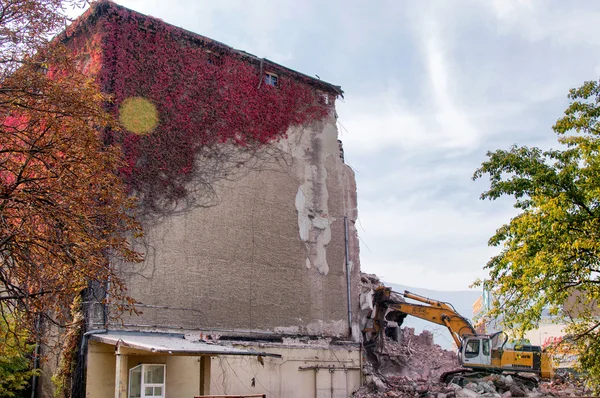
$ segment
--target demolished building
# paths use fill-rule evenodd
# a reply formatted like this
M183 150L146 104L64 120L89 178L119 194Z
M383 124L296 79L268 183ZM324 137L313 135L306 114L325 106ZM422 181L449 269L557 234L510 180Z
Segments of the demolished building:
M265 393L270 397L347 397L361 385L360 337L357 319L358 297L352 287L358 285L360 267L355 222L357 215L356 189L353 171L345 164L336 126L335 100L342 94L341 88L107 1L98 2L67 30L62 41L76 52L82 70L97 79L103 91L113 96L110 106L125 128L123 133L106 131L104 140L121 143L127 162L120 172L139 202L145 237L131 240L135 249L146 255L143 264L112 264L126 282L129 293L141 313L114 318L116 309L98 288L86 300L86 325L81 346L79 393L91 398L110 397L184 396ZM52 388L48 376L42 378L37 396L50 396Z

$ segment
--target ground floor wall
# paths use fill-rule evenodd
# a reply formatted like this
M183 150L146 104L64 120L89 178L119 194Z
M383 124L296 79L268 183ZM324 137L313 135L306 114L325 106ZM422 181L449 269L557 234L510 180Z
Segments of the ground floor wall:
M286 397L345 398L351 396L352 392L359 388L361 380L360 363L360 351L358 347L336 347L327 349L263 347L263 351L282 355L282 358L263 358L264 365L254 357L229 356L217 357L212 358L211 383L211 393L224 395L231 394L239 394L266 393L267 397L282 398Z
M265 394L270 398L347 398L361 385L361 355L359 347L355 345L333 345L325 347L274 345L255 347L259 351L281 355L282 358L245 356L222 356L212 357L210 361L210 393L221 395L250 394ZM158 355L143 351L129 350L126 354L127 371L132 368L141 364L165 364L165 397L193 397L200 394L201 386L201 374L208 375L201 367L201 356ZM115 398L115 374L118 362L114 346L90 341L88 351L86 393L86 398Z

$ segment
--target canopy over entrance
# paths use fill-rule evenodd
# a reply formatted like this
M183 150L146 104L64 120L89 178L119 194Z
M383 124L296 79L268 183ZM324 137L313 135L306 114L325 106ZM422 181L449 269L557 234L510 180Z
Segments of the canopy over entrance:
M155 353L178 355L205 355L209 356L232 355L261 356L267 356L281 358L281 355L256 351L248 349L241 349L226 345L189 338L182 334L171 334L147 332L137 332L109 331L102 334L91 334L90 339L101 343L113 345L118 348L123 347Z

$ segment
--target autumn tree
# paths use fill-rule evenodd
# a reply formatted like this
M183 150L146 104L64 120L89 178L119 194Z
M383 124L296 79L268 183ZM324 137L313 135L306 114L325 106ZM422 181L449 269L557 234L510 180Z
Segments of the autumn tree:
M100 138L102 130L115 128L112 118L102 106L108 100L99 90L95 82L78 71L67 50L51 37L66 26L66 8L85 4L79 0L0 0L0 302L1 316L10 317L16 328L36 333L35 322L39 316L64 324L74 297L93 282L110 289L109 297L119 306L130 304L125 287L109 265L109 258L138 261L140 256L129 248L128 238L140 230L130 212L133 204L116 172L122 166L120 149L104 144Z
M599 390L600 379L600 208L600 85L597 81L589 81L579 88L571 90L569 96L571 102L564 114L552 128L557 135L557 149L545 150L516 145L507 150L488 152L488 158L474 174L474 179L489 177L490 186L480 198L493 200L507 196L513 197L519 214L497 230L488 243L502 248L501 252L490 260L486 267L489 271L489 277L483 284L493 292L496 300L491 315L502 320L507 327L522 333L537 327L545 309L567 323L567 331L578 352L580 367L588 373L590 385Z

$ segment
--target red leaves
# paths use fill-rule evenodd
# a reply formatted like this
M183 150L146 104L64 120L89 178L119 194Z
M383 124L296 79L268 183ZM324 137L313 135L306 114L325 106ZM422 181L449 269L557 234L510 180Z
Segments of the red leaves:
M158 128L143 137L126 131L121 139L127 165L120 172L132 190L145 194L149 192L174 200L185 196L185 183L194 176L197 154L202 148L220 143L234 143L241 146L254 146L267 144L283 137L290 126L306 124L324 117L329 109L318 100L318 95L312 87L281 75L278 88L262 84L259 90L258 85L261 78L259 68L231 53L217 54L192 43L178 30L151 18L134 16L121 8L110 15L102 27L104 57L100 74L101 84L104 90L114 95L113 111L117 114L120 104L127 98L137 96L146 98L157 107L160 121Z

